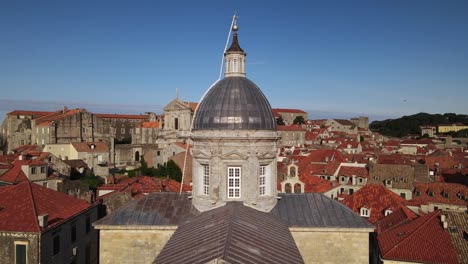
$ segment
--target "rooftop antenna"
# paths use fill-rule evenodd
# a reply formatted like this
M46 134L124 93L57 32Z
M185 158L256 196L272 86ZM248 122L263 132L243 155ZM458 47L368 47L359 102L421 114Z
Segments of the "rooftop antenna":
M218 80L220 80L222 77L223 68L224 64L224 55L228 47L229 41L232 33L233 27L236 27L237 30L237 12L235 11L233 16L231 24L228 35L223 53L221 60L221 64L219 76Z
M221 80L224 64L224 55L228 47L229 42L232 32L234 26L235 26L237 31L237 13L235 10L232 20L229 31L224 50L223 51L221 62L219 78L207 89L199 101L194 111L194 114L191 121L191 124L189 132L189 136L191 135L195 118L196 117L198 108L200 104L203 100L206 95L211 89L214 86ZM184 157L184 163L182 171L182 176L179 194L183 193L182 192L184 179L185 175L186 162L187 158L189 145L187 140L186 142L186 149Z

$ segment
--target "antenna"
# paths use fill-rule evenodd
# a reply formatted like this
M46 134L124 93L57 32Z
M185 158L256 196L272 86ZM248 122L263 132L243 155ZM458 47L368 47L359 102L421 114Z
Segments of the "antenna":
M224 50L223 51L221 62L220 73L218 78L205 92L199 101L194 111L194 114L191 121L191 124L189 132L189 136L191 135L193 127L193 124L196 117L198 108L201 102L202 102L206 95L211 89L213 87L221 80L224 63L224 53L226 52L229 41L232 31L233 27L235 24L237 20L237 11L235 11L232 20L229 31ZM179 194L181 194L183 188L183 184L185 175L186 162L187 158L189 145L187 141L186 142L186 149L184 157L184 163L182 171L182 176Z
M232 31L233 26L236 24L237 19L236 10L233 16L231 24L228 35L223 53L221 60L221 64L219 76L218 80L220 80L222 78L222 74L224 63L224 53L226 52L229 42Z

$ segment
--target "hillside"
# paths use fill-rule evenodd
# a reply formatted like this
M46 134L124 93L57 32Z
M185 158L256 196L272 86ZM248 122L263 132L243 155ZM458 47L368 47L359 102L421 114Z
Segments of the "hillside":
M378 132L386 136L402 137L411 134L419 134L420 132L419 126L424 125L434 125L460 123L468 124L468 115L456 114L452 113L438 114L419 113L414 115L406 116L396 119L389 119L381 121L375 121L370 124L370 129L373 131Z

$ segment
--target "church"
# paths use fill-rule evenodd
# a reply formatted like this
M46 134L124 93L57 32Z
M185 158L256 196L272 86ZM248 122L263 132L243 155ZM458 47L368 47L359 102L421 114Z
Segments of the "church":
M224 78L216 82L207 92L197 106L189 136L192 142L192 193L173 193L167 192L153 193L127 204L93 224L100 234L100 263L369 263L369 233L373 233L374 227L343 205L320 194L312 193L278 193L277 175L278 133L270 104L258 86L246 77L246 54L239 44L238 35L238 26L234 18L232 42L224 54L225 62Z

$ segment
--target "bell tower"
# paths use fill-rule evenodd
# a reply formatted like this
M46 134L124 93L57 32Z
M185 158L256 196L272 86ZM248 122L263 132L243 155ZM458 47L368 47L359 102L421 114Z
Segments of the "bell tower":
M238 36L237 32L239 28L235 19L232 29L233 33L234 32L233 36L232 43L229 49L227 49L225 55L224 53L225 59L225 77L246 77L245 68L245 62L246 54L240 46L238 40Z

